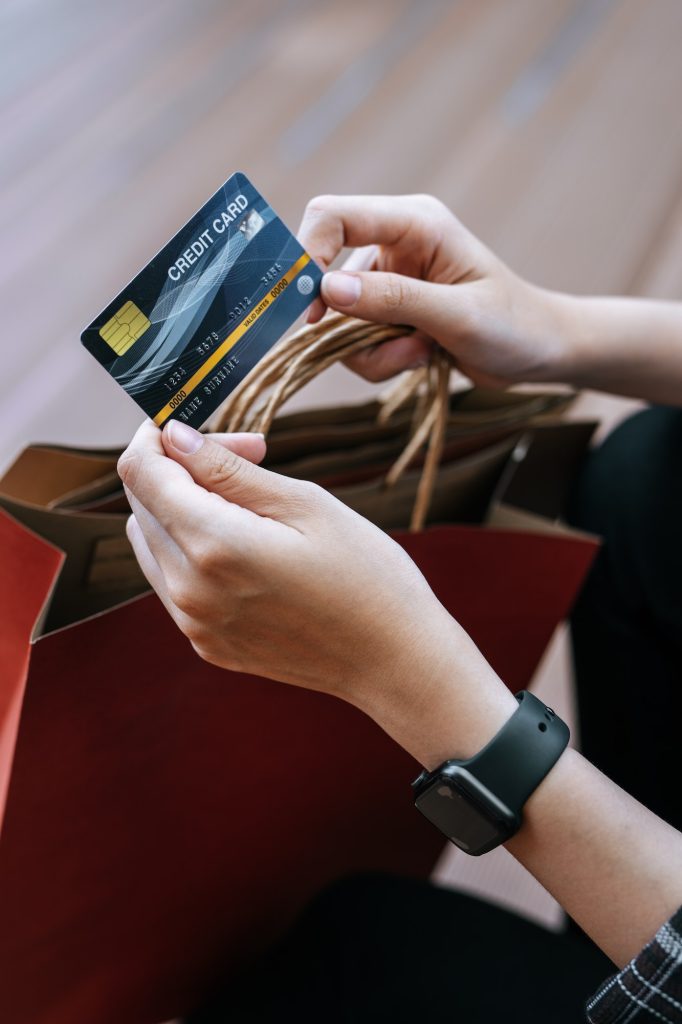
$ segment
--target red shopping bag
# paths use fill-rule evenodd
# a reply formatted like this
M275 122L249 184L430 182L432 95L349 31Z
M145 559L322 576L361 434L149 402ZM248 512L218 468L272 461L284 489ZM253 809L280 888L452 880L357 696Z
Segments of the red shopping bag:
M334 698L211 667L199 659L152 594L31 640L32 631L60 571L61 553L7 515L0 512L0 596L2 675L0 686L0 794L6 795L0 842L0 1018L4 1024L147 1024L180 1015L199 1003L214 983L258 954L322 885L349 871L375 869L427 876L442 846L440 836L412 809L409 783L419 767L366 716ZM525 687L557 623L566 613L593 556L596 544L588 538L482 527L441 526L398 538L423 571L442 602L462 623L511 688ZM397 625L406 632L419 626L406 621Z

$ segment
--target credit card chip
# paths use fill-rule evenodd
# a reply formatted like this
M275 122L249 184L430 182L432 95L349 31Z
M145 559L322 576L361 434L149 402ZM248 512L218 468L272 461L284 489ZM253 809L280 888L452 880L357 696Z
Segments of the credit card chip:
M124 355L131 347L147 330L151 326L151 322L133 302L129 300L99 329L100 336L113 350L118 357Z

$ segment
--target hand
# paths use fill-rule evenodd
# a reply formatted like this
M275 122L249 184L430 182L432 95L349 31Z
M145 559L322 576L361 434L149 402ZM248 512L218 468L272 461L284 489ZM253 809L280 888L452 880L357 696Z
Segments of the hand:
M369 380L380 381L427 360L434 340L452 354L460 370L476 383L489 386L505 386L518 381L550 379L564 360L565 342L553 296L519 278L463 226L441 202L427 195L395 197L371 196L348 197L322 196L309 202L299 232L299 241L325 270L345 246L374 246L370 257L347 263L344 270L324 274L321 297L310 310L309 321L320 320L326 305L347 314L371 321L411 325L418 333L393 340L348 359L348 366ZM368 269L371 258L376 269Z
M256 674L337 695L364 709L425 763L481 748L516 705L513 699L463 631L440 604L407 554L389 537L317 486L281 476L252 464L264 454L264 441L239 435L209 438L178 422L169 423L162 434L149 421L140 428L118 467L132 506L128 534L142 569L176 623L202 658L224 668Z

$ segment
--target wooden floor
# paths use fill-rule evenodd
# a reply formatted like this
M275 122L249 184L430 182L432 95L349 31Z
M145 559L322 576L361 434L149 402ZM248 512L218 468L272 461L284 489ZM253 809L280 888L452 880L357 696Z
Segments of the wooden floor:
M434 191L519 271L549 286L594 292L631 292L682 298L682 131L680 126L682 7L678 0L373 0L284 0L192 0L123 0L111 5L86 0L6 0L0 11L2 128L1 175L3 366L0 400L0 463L30 440L124 443L140 416L78 344L80 329L235 168L247 171L293 228L309 196L321 192ZM365 392L367 388L339 369L315 384L306 401L322 402Z

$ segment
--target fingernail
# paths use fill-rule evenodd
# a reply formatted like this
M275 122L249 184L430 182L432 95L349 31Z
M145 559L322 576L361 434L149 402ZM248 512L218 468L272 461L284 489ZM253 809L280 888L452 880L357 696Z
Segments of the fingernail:
M334 271L323 276L323 290L325 298L334 305L341 306L351 306L357 302L361 293L361 281L358 276L340 271Z
M200 449L204 442L204 438L202 434L190 426L182 422L175 420L171 420L166 429L166 434L172 447L184 454L190 455L195 453Z
M261 432L254 432L256 436L260 438L265 442L266 438L265 439L265 434Z

